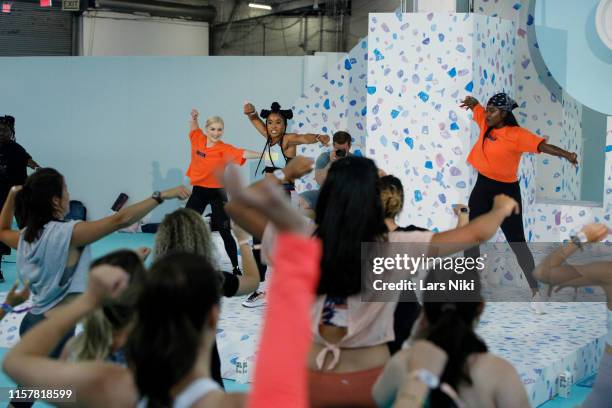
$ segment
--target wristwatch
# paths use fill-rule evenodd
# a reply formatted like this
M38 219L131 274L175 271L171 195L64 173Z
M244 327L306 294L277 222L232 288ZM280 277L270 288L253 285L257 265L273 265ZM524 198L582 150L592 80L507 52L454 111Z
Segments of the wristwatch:
M437 389L440 383L439 377L432 373L426 369L422 368L414 371L410 376L419 380L425 384L430 389Z
M581 231L577 235L573 236L570 237L571 241L582 251L584 249L582 244L588 242L588 238L587 238L585 233Z
M286 178L286 176L282 169L277 169L272 173L274 177L276 177L279 181L284 182L285 182Z
M158 204L162 204L164 201L164 200L161 195L161 193L160 191L156 191L152 194L151 198L158 202Z
M469 213L469 208L467 207L461 207L460 210L461 213L467 213L465 214Z

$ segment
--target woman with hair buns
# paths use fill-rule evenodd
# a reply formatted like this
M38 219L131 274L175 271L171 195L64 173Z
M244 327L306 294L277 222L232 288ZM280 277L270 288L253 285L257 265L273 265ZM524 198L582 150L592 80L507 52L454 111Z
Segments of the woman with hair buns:
M224 131L224 120L218 116L214 116L207 119L204 130L201 129L198 122L199 112L193 108L191 116L189 139L191 143L191 161L186 174L189 178L193 187L192 194L185 207L195 211L201 215L209 204L212 212L210 227L212 231L218 231L223 239L225 250L232 264L234 274L242 275L238 262L238 252L236 243L231 233L229 218L223 208L227 200L227 196L218 177L228 163L244 164L247 159L255 159L260 156L257 152L241 149L221 141Z
M270 161L269 165L265 167L264 173L272 173L285 165L277 166L272 155L271 148L278 145L285 160L285 164L296 156L296 146L303 144L308 144L321 143L324 147L329 144L330 138L328 135L320 134L308 134L286 133L287 127L287 121L293 118L293 112L291 109L283 110L278 102L272 103L270 110L263 109L259 116L253 104L245 102L244 109L244 114L247 115L252 124L267 141L260 158L260 164L267 150L268 156L266 159ZM262 118L266 120L264 124Z
M521 193L517 175L519 163L523 153L545 153L566 159L574 165L578 165L576 153L571 153L548 143L544 139L519 126L518 122L512 112L519 105L505 93L499 93L490 98L485 109L475 98L468 96L462 102L460 107L473 110L473 119L480 129L480 135L466 160L478 171L478 178L469 198L470 221L492 209L494 197L498 194L505 194L513 198L521 205ZM532 310L538 314L543 313L537 282L533 275L535 266L533 257L526 243L521 210L518 214L514 214L502 222L501 228L514 253L532 291L533 295ZM480 257L480 252L477 246L465 252L466 257Z
M328 146L330 139L329 135L319 134L307 134L287 133L287 121L293 118L293 111L289 109L281 109L279 102L273 102L269 110L263 109L259 116L253 104L245 101L243 114L247 115L252 124L266 140L266 144L260 155L256 174L259 170L262 160L265 160L264 175L273 176L281 180L285 178L281 170L297 153L296 146L303 144L311 144L320 143L324 146ZM261 287L242 303L244 307L259 307L265 305L265 290ZM260 281L264 284L267 270L267 266L261 263L259 246L260 242L254 237L254 254L260 273ZM295 189L294 183L284 183L283 188L288 194ZM276 160L281 154L286 162L280 164Z

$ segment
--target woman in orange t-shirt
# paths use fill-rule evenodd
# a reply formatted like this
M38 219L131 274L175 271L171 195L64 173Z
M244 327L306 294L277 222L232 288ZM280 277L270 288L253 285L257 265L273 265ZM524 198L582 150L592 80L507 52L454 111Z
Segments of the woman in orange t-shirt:
M518 107L515 101L504 93L498 93L488 101L486 109L474 98L467 96L460 106L473 110L473 119L480 127L480 135L467 160L478 172L478 177L469 199L470 220L489 211L492 207L495 195L503 193L513 198L521 205L521 196L517 173L522 153L544 153L564 158L577 166L577 155L547 143L544 138L538 136L519 126L512 110ZM505 219L501 226L503 232L513 251L534 295L532 307L537 314L542 313L537 283L533 276L535 266L533 257L526 243L521 212ZM480 257L479 247L466 251L465 255L471 257Z
M242 166L247 159L255 159L259 157L258 152L237 148L220 140L224 131L224 123L221 117L215 116L208 119L205 126L206 134L200 128L198 122L199 112L194 109L191 113L191 127L189 136L191 143L191 161L186 174L190 179L193 189L192 193L185 207L196 210L200 215L209 204L212 212L211 221L211 231L219 231L223 240L225 249L232 264L234 274L241 274L238 264L237 247L230 229L230 221L224 209L224 205L227 201L227 196L220 181L217 176L218 172L223 170L228 163L233 162Z

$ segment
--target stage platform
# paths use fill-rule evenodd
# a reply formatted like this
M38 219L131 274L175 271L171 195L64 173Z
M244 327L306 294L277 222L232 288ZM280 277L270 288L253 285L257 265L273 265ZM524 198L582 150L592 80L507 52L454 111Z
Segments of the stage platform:
M532 313L528 303L496 302L487 304L478 328L479 334L484 338L492 352L506 358L517 370L526 388L533 407L537 406L554 397L557 391L558 374L569 369L574 375L575 382L597 370L604 347L604 338L606 330L606 312L604 303L573 302L545 304L546 314L539 316ZM223 298L221 318L217 334L224 378L235 379L235 361L238 356L247 358L252 371L265 308L245 308L240 303L247 297ZM133 247L152 244L152 237L147 234L115 234L94 246L94 253L98 255L122 246ZM0 325L0 347L9 348L18 341L18 328L23 315L8 315ZM15 279L15 264L6 262L1 265L8 281L0 286L0 300L4 298L11 282ZM224 259L223 245L219 237L215 237L221 259ZM226 260L222 260L221 267L227 267Z

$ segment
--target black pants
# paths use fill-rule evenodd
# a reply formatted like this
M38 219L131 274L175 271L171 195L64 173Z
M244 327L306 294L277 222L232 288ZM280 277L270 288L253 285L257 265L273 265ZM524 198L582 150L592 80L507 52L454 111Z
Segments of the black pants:
M233 267L238 267L238 253L236 243L231 233L230 224L230 220L223 207L227 202L227 196L223 188L207 188L198 186L194 186L190 197L185 207L195 210L201 215L209 204L212 210L211 225L211 230L219 232L223 240L225 249Z
M508 183L496 181L479 174L476 183L470 195L468 204L470 211L469 217L470 221L477 217L490 211L493 206L494 197L499 194L505 194L515 199L519 204L520 209L519 214L513 214L506 218L500 226L510 246L513 251L531 289L537 289L537 282L533 275L533 271L535 267L534 259L532 254L526 243L523 225L520 187L518 182ZM477 246L465 251L465 257L480 257L479 247Z

